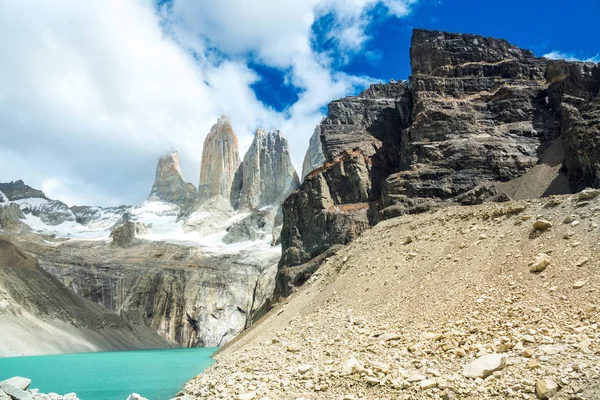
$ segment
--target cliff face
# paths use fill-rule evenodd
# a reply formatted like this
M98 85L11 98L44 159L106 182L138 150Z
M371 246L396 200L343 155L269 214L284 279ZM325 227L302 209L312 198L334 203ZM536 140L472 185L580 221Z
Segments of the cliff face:
M278 207L289 194L299 186L299 180L290 158L288 142L277 130L266 133L261 130L257 130L252 144L246 154L235 176L231 198L232 206L236 209L254 210L266 206L274 205Z
M252 323L256 313L273 293L277 253L257 254L242 251L235 254L206 254L196 248L160 242L141 242L127 248L73 241L42 252L40 259L41 267L59 279L65 286L78 295L102 306L111 313L129 315L142 321L166 340L187 347L203 346L216 347L224 344Z
M327 197L340 198L335 219L345 219L368 201L370 224L402 214L422 212L436 207L454 204L478 204L485 201L505 201L513 191L507 190L518 178L536 185L529 193L559 194L599 185L600 79L599 66L589 63L574 63L536 58L530 51L517 48L504 40L433 31L415 30L412 37L411 57L412 75L407 83L392 82L384 85L374 85L356 97L350 97L329 103L327 118L320 125L320 140L326 160L323 167L308 175L298 190L287 199L283 207L284 223L282 234L283 253L278 280L284 286L296 279L288 273L347 236L343 229L333 236L321 235L321 244L315 248L312 238L320 235L319 231L297 221L321 218ZM349 152L360 153L370 166L368 172L348 181L342 190L331 185L330 169L338 163L345 172L342 154ZM347 199L341 193L360 192L363 187L370 187L367 197ZM322 202L303 201L328 191ZM538 173L547 162L550 173Z
M200 173L199 192L199 196L205 199L217 196L221 196L226 199L230 199L233 180L240 163L237 138L228 119L223 115L211 129L210 133L206 136L203 149Z
M197 194L196 188L191 184L184 181L180 167L178 153L175 152L160 158L156 170L156 174L152 189L150 194L147 200L156 200L168 202L178 205L181 209L186 209L191 206Z
M321 142L321 130L319 124L315 129L315 130L309 141L309 146L304 158L303 162L302 173L302 180L311 172L319 167L325 162L325 158Z
M141 319L131 315L125 318L109 312L96 304L73 293L64 286L53 276L42 269L36 259L22 251L20 247L0 235L0 328L3 333L3 338L0 342L0 356L62 352L91 351L162 347L169 347L169 344L143 323ZM31 242L30 236L25 241Z

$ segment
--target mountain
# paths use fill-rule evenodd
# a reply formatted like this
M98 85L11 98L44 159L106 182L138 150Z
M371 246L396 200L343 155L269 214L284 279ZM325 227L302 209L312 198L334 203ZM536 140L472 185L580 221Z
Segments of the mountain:
M171 345L134 315L122 316L112 313L98 305L77 295L69 290L51 274L41 268L37 260L24 252L12 242L0 237L0 324L4 336L0 344L0 356L41 354L63 352L76 352L144 348L170 347Z
M156 200L177 204L180 208L185 209L192 205L197 195L197 191L193 184L184 181L179 164L179 157L177 152L175 152L160 158L157 167L155 180L148 199L150 201Z
M1 185L8 195L2 194L0 206L0 237L10 241L38 259L40 268L50 274L74 294L114 315L127 315L154 331L173 345L218 347L229 341L261 315L272 296L280 247L272 246L274 230L282 221L276 218L284 199L298 184L298 178L290 160L288 144L278 131L267 133L259 132L242 164L237 161L237 140L228 120L222 116L206 138L202 162L202 186L200 192L183 180L177 152L161 157L157 166L156 175L148 200L139 206L102 207L88 206L67 207L63 202L51 199L20 181ZM234 171L238 172L240 185L235 192L244 205L235 210L231 204Z
M252 210L267 206L280 205L290 193L299 186L299 179L291 161L288 142L279 131L275 130L267 133L262 130L257 130L253 141L236 173L231 197L231 201L234 208Z
M318 267L312 260L335 245L348 243L364 230L380 221L405 214L418 213L453 204L470 205L490 201L505 201L511 198L531 198L566 193L600 185L600 171L598 167L600 119L600 67L592 63L558 61L535 57L530 51L517 48L504 40L471 35L414 29L410 51L412 74L408 81L373 85L358 96L344 98L329 104L327 117L320 124L320 137L325 163L306 176L299 189L290 195L283 205L282 256L278 278L278 292L288 294L294 285L304 282Z
M227 117L221 116L216 123L212 127L204 142L200 171L199 193L202 200L217 196L221 196L225 199L229 200L231 196L232 185L235 175L240 163L238 147L238 141L230 122Z
M305 179L308 174L322 165L325 161L325 155L324 157L321 141L321 129L320 125L318 125L310 139L308 148L303 161L302 174L302 179Z

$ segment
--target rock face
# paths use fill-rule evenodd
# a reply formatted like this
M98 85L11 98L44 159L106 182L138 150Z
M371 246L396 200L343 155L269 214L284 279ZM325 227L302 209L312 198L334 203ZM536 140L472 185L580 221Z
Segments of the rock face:
M255 210L245 218L232 224L232 225L227 228L227 233L222 240L225 243L229 244L241 242L249 240L258 240L265 237L266 232L267 232L273 228L275 216L273 210Z
M372 189L370 185L371 160L359 152L347 152L308 175L298 190L294 191L286 200L283 207L283 225L281 234L282 256L280 262L281 274L286 267L304 264L325 251L334 244L347 244L369 226L367 215L369 195ZM298 282L295 275L302 272L288 269L287 279L278 278L278 293L288 293L290 289L288 281Z
M40 254L40 266L56 277L75 294L101 306L110 312L141 320L168 341L186 347L215 347L223 345L252 323L258 312L273 293L278 254L274 252L263 254L242 251L234 254L207 254L194 246L190 247L160 242L143 242L131 247L100 246L96 243L71 241L63 244L54 251Z
M156 200L168 202L178 205L180 208L185 209L191 206L195 199L197 194L196 188L190 183L184 181L180 167L178 153L175 152L160 158L156 170L156 177L150 194L148 200Z
M348 232L336 222L328 223L338 227L334 234L318 225L331 201L339 210L328 218L335 221L351 218L368 203L369 224L404 214L423 212L436 207L457 204L471 205L489 201L507 201L509 184L533 171L538 174L511 186L518 187L520 197L567 193L600 184L600 99L600 67L591 63L575 63L537 58L529 51L520 49L501 39L416 29L413 33L411 55L412 75L408 81L373 85L358 96L330 102L327 118L320 123L320 140L325 160L323 166L307 174L303 183L285 202L282 235L283 255L280 265L281 270L303 264L332 245L342 242ZM350 153L366 167L359 173L347 171ZM335 169L348 178L342 187L336 186L331 175ZM549 168L534 170L539 164L547 164ZM348 197L347 193L362 193L366 195ZM304 221L318 221L313 227Z
M133 318L124 318L108 311L68 290L59 280L41 268L36 259L22 251L21 247L0 236L0 329L7 334L0 343L0 356L29 354L37 352L64 352L164 347L169 345L139 319ZM29 236L22 239L28 246L34 241Z
M600 187L600 64L548 60L547 69L547 78L550 83L548 91L550 105L561 121L561 132L565 145L565 158L564 165L572 187L576 191L582 190L588 187Z
M0 207L0 229L6 232L19 232L23 230L27 230L28 228L20 219L24 218L24 216L20 209L18 204L11 203Z
M0 183L0 190L9 201L13 201L18 200L29 198L34 198L47 199L47 198L42 191L33 188L27 185L21 180L16 181L7 183Z
M279 206L288 195L299 186L299 180L290 158L288 142L277 129L267 133L261 130L257 130L252 144L244 157L243 161L235 175L231 197L232 206L236 209L252 210L271 205Z
M310 139L309 146L304 158L303 162L302 175L303 180L308 174L316 169L322 165L325 161L325 156L324 156L320 137L321 133L320 125L318 125Z
M238 141L230 122L225 116L222 116L211 129L204 142L200 173L199 191L199 195L202 199L206 199L216 196L221 196L226 199L230 199L234 176L239 166L240 162L238 147Z
M130 221L126 221L113 229L110 236L113 240L113 245L121 247L128 247L134 244L139 242L138 235L143 234L147 234L149 233L144 223Z

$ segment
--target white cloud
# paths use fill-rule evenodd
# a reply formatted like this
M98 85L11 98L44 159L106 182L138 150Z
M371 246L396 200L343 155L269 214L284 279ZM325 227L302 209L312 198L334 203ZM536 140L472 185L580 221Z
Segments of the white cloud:
M153 0L62 0L54 2L20 0L0 2L0 181L23 179L30 185L47 190L49 196L71 203L105 204L136 203L144 199L150 189L158 156L174 149L179 150L185 179L197 184L203 139L220 114L229 114L243 151L249 146L255 128L280 128L289 140L295 165L299 167L313 129L322 116L319 110L331 100L354 92L371 80L336 72L331 65L332 55L319 53L311 47L312 25L320 17L329 13L334 16L333 30L341 33L336 56L340 58L360 50L367 39L368 12L378 5L384 6L388 14L400 17L406 14L414 0L256 0L251 2L243 0L201 1L173 0L170 7L156 10ZM262 79L247 66L250 59L287 71L286 79L299 90L299 99L281 114L258 101L250 85Z
M555 50L551 52L544 55L543 57L554 60L578 61L587 62L600 63L600 53L592 57L586 58L579 57L573 54L565 53Z

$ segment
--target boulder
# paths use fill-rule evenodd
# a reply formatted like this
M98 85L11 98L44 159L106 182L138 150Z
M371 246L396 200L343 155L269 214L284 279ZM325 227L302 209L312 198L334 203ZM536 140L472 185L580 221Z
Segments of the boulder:
M2 382L0 385L0 390L8 395L13 400L33 400L32 396L29 392L19 388L9 383Z
M530 267L530 272L534 273L538 273L544 271L550 263L552 261L552 257L544 253L539 253L534 259Z
M127 400L149 400L144 397L136 393L133 393L128 396Z
M484 379L495 372L503 369L506 365L506 356L501 354L488 354L480 357L463 367L462 375L473 379L478 378Z
M551 398L557 394L559 390L559 387L557 383L550 379L546 378L547 379L542 379L537 381L535 386L535 390L538 397L543 400L547 400Z
M8 384L13 386L19 389L24 391L28 389L31 383L31 379L18 376L16 376L0 382L0 385L4 384Z
M142 234L149 234L145 224L140 222L127 221L122 224L114 228L111 232L112 244L119 247L129 247L139 242L141 240L136 237Z

